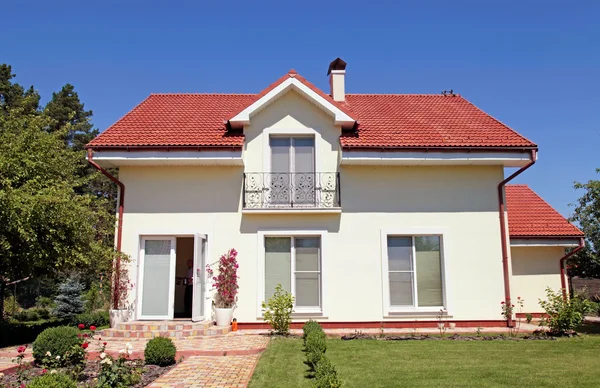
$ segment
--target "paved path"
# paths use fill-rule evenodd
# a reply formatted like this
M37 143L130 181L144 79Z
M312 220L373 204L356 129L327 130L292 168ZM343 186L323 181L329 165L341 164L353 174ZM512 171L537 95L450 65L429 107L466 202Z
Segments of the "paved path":
M247 386L259 357L259 355L248 355L244 356L229 356L221 357L199 356L194 356L187 359L166 374L160 377L149 386L150 388L171 387L176 388L180 387L227 388L242 388Z

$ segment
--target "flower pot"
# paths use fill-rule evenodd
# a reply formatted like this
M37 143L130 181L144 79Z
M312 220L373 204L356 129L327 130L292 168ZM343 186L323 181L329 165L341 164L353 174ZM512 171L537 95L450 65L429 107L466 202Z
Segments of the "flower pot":
M110 324L110 328L114 328L121 323L127 322L129 319L129 310L125 309L111 309L109 312Z
M216 322L217 326L230 326L233 314L233 308L215 308L215 310Z

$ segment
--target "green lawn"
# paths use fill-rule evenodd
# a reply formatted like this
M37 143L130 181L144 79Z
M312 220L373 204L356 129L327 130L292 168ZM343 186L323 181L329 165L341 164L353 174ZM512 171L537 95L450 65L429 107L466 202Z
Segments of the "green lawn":
M365 340L345 341L335 338L328 339L327 355L336 366L345 387L554 387L600 387L600 336L584 336L578 338L549 341L385 341ZM311 382L302 349L302 340L274 338L258 363L249 387L311 387Z

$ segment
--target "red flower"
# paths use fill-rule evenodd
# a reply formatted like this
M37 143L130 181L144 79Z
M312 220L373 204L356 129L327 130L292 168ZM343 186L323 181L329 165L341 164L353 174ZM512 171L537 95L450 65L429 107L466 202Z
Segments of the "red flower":
M96 330L96 326L92 326L94 325L90 326L90 328L88 328L92 331L95 331Z
M85 342L83 343L81 344L83 345L81 345L83 349L87 349L89 345L89 343Z
M503 301L500 303L504 305L506 303Z
M83 334L84 339L85 338L88 338L88 334Z
M81 331L82 330L85 328L85 325L83 324L79 324L78 327Z
M103 345L106 346L107 344L107 342L103 342Z
M103 339L101 338L100 336L98 339L99 341Z
M22 353L25 352L26 348L25 346L21 346L17 349L18 353Z
M45 369L42 369L42 374L44 374L48 372L47 369L43 368Z
M20 388L26 388L26 386L23 382L19 387Z

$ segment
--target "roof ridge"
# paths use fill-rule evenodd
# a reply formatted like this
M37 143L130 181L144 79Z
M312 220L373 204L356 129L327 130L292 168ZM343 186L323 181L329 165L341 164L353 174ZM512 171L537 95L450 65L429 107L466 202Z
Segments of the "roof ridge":
M440 94L428 93L346 93L346 95L355 96L424 96L451 97L459 97L464 99L463 95L458 94L450 95L449 96Z
M150 96L256 96L256 93L221 93L205 92L197 93L191 92L193 93L150 93Z

